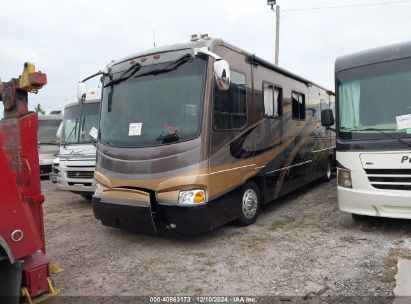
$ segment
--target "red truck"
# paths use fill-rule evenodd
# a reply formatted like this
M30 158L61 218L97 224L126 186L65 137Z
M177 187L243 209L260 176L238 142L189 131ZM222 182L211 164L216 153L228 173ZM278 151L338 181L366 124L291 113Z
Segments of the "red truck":
M0 303L18 303L23 296L29 304L34 297L54 295L58 291L52 286L49 267L50 261L46 255L42 204L45 198L41 193L37 138L38 120L37 113L28 112L28 93L37 93L47 82L46 74L35 71L34 64L25 63L23 75L6 82L0 82L0 99L4 105L4 117L0 122Z

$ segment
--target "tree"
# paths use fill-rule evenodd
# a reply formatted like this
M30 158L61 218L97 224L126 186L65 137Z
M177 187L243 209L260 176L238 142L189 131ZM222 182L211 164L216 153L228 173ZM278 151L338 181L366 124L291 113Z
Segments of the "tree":
M45 113L45 112L42 108L40 104L36 104L38 105L34 108L34 110L36 113L44 115Z

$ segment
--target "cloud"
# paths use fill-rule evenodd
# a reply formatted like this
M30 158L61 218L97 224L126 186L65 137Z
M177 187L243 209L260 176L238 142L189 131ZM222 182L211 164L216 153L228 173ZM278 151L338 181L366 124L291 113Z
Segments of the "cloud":
M48 74L48 85L37 95L30 96L30 104L41 103L46 109L63 108L66 98L74 95L77 81L102 68L111 60L153 47L153 30L157 46L188 41L190 34L200 32L208 32L270 61L274 58L274 14L263 0L211 0L207 1L191 0L170 1L162 0L153 1L63 0L20 0L9 3L2 8L0 48L0 75L4 81L21 73L23 63L28 60L33 61L37 67ZM346 4L358 4L358 0L313 0L308 2L299 0L277 0L283 10L281 22L280 65L293 72L327 87L333 90L334 82L333 69L335 58L341 55L359 50L411 39L411 20L409 16L411 4L311 11L285 11L294 8L328 6ZM364 0L364 4L373 2Z

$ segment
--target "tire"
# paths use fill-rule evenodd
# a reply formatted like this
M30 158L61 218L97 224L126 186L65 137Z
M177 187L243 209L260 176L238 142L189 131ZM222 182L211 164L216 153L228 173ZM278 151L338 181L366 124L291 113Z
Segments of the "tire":
M92 194L83 194L81 195L84 199L88 200L91 200L92 198Z
M353 212L352 217L355 222L363 222L367 220L368 218L369 217L365 215L355 214Z
M249 225L254 224L259 214L261 205L261 198L259 189L255 182L249 181L244 184L243 189L241 200L241 205L240 216L236 222L238 226L244 227Z
M20 301L20 297L22 276L22 272L20 263L10 264L9 260L0 261L0 297L1 303L10 304L18 304Z

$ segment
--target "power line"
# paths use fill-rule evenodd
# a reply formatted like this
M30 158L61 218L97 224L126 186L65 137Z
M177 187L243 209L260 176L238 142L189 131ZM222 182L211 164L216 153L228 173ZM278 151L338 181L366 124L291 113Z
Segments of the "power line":
M407 3L411 2L411 0L398 0L396 1L389 1L375 3L359 4L348 5L328 6L320 7L304 8L286 9L282 10L286 12L303 11L317 10L330 9L348 8L357 7L363 7L378 6L391 5L396 4Z

